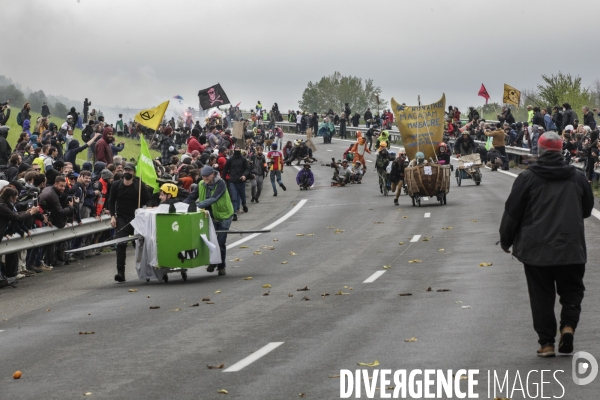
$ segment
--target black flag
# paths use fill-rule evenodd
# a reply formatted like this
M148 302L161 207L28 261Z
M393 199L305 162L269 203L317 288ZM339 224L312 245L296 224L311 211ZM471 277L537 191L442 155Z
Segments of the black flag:
M216 84L206 89L199 91L198 96L199 96L200 106L203 110L207 110L213 107L217 107L225 104L229 104L230 102L220 84Z

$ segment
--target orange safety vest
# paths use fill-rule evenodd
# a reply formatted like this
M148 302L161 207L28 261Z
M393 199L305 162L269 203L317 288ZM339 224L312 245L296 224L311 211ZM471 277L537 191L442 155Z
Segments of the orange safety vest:
M100 182L102 186L101 193L101 194L96 203L96 216L100 216L104 208L105 203L106 199L107 189L108 187L107 182L105 182L101 177L98 182Z

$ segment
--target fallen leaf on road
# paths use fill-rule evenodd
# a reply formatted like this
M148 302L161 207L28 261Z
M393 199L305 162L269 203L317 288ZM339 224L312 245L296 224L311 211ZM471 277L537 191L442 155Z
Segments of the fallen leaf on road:
M313 233L309 234L306 235L308 236L315 236L315 234Z
M47 312L51 311L51 309L47 309Z
M450 230L453 228L451 227L442 227L442 230Z
M439 292L448 292L452 290L449 289L439 289L435 291Z
M222 394L228 394L228 391L224 389L221 389L217 391L217 393Z
M389 269L392 267L385 265L384 264L383 269Z
M288 262L287 261L283 261L283 262L280 263L282 264L287 264Z
M176 308L168 311L171 312L178 312L182 310L180 308Z
M399 245L403 245L405 243L403 242L399 242Z
M270 291L263 293L262 297L263 296L269 296Z
M218 294L221 293L221 290L218 290L214 293Z
M348 295L351 293L345 293L341 290L340 289L338 293L335 294L338 295Z
M224 368L224 364L220 364L215 366L209 365L207 365L208 369L220 369Z
M203 304L211 305L214 305L216 303L212 302L207 302Z
M335 226L328 226L327 229L335 229Z
M350 286L349 290L353 290L352 286L351 288Z
M288 293L288 297L293 297L293 294L290 293L289 295Z
M414 260L410 260L407 262L412 263L419 263L423 261L416 259Z
M160 306L150 306L149 309L160 309Z
M150 298L150 295L148 295L147 298Z
M412 293L402 293L400 294L398 295L400 296L412 296Z
M462 304L464 302L461 301L457 301L454 303L458 304Z
M440 249L437 251L442 252L446 249L441 248L443 249Z
M250 277L247 277L243 278L243 280L251 280L254 278Z
M473 220L470 222L477 222L477 220Z
M409 216L403 216L404 220L405 219L409 218Z
M430 241L430 238L428 237L426 237L422 239L423 242Z
M427 292L431 292L432 290L431 286L430 288L429 286L426 290Z
M298 255L294 252L292 251L291 250L290 255L294 256Z
M491 266L494 264L492 263L483 262L478 265L481 267L486 267Z
M229 261L242 261L242 259L238 258L235 258L232 260Z
M304 236L304 234L296 234L296 236Z
M321 297L329 296L331 294L327 293L323 293L322 292Z
M417 338L415 337L413 337L409 339L404 339L404 341L408 343L411 342L416 342L417 340Z
M330 378L340 378L340 375L332 375L330 376L328 377Z
M206 301L210 301L210 297L205 297L200 300L204 302Z
M299 397L303 397L302 398L306 397L306 394L304 393L299 393Z
M375 224L382 224L385 222L379 221L375 222L373 223Z
M266 284L262 285L262 288L271 288L272 287L271 284Z
M373 210L373 208L369 208L369 210Z
M306 291L311 290L306 286L303 288L297 289L297 291Z
M337 234L342 233L346 230L339 229L336 229L334 232L334 234Z
M273 239L274 242L277 242L279 240L277 239Z
M311 299L309 297L305 296L301 299L303 300L308 301Z
M138 292L138 290L136 289L129 289L128 292Z
M261 249L274 250L275 248L274 246L262 245L260 247Z
M370 363L360 362L357 363L357 365L361 366L370 367L374 367L380 365L379 361L377 360L374 361Z
M241 249L249 248L249 246L240 246L240 250Z
M88 392L84 393L84 396L91 396L92 394L92 392Z
M468 305L464 306L462 306L462 309L472 309L472 307Z
M199 303L196 303L189 306L190 307L198 307L199 305Z
M262 254L261 251L254 251L254 253L252 254L257 255L261 255Z
M85 331L87 332L79 332L79 335L86 335L95 334L95 332L93 331L89 332Z

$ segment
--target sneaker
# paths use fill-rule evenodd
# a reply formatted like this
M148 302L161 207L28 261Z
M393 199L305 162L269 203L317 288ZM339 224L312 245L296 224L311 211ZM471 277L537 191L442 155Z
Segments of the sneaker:
M35 276L36 274L33 270L29 269L26 269L20 272L26 276L26 277Z
M255 199L253 196L251 199L251 203L254 203Z
M20 272L15 276L15 280L16 279L18 280L26 277L26 275L25 275Z
M211 272L211 273L215 271L216 265L214 264L210 264L206 269L207 272Z
M233 218L232 221L237 221L238 219L238 218L237 214L233 214Z
M537 356L540 357L555 357L555 353L554 344L545 344L544 346L543 344L539 350L537 350Z
M282 184L284 183L280 184L280 186L285 192L287 190L284 184Z
M248 213L248 209L247 205L243 204L242 206L244 213Z
M277 193L274 193L273 196L276 197L277 195Z
M32 267L32 270L36 273L41 273L45 271L52 271L53 268L50 266L43 265L40 267Z
M222 269L218 269L218 276L225 276L226 274L226 272L224 268Z
M394 205L397 206L399 205L398 200L399 199L394 199Z
M259 203L259 199L257 198L255 198L255 202L258 203Z
M117 274L114 276L114 280L117 282L121 283L126 281L125 277L124 276L120 274Z
M65 265L65 263L61 261L59 261L55 262L52 266L52 268L55 267L61 267Z
M567 354L573 352L574 333L574 329L569 326L565 326L561 332L561 336L558 348L559 353Z

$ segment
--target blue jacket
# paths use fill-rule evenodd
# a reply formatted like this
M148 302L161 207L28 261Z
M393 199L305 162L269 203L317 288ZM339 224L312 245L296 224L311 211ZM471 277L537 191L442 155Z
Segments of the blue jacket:
M309 169L307 170L303 168L303 169L299 171L296 177L296 181L298 185L302 184L307 178L308 180L308 185L311 186L314 184L314 176L311 170Z

